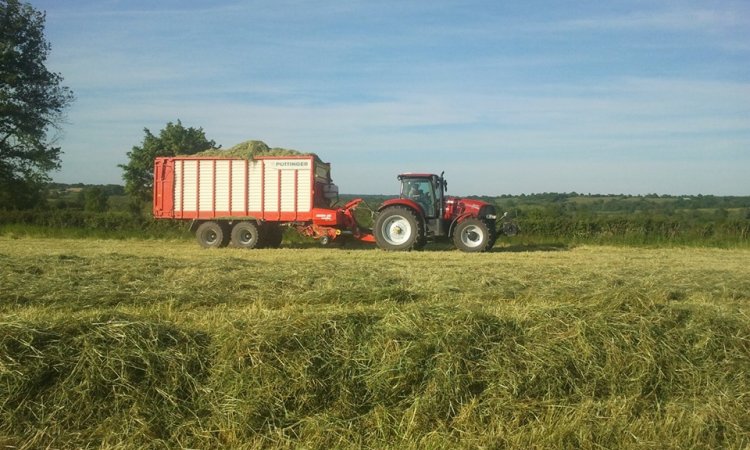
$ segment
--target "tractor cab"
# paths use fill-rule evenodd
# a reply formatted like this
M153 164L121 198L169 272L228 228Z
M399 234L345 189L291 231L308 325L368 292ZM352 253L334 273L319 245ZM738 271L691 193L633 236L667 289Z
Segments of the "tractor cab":
M441 217L441 211L446 183L442 176L431 174L416 174L408 173L397 176L401 183L401 191L400 198L412 200L422 207L426 218L436 218Z

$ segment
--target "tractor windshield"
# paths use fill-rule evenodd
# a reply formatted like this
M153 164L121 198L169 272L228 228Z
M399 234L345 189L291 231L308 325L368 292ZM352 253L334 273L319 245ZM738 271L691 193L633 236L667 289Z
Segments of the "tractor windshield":
M402 182L402 187L401 198L407 198L412 200L419 204L424 210L426 216L431 217L436 217L435 202L435 194L433 185L430 179L418 178L404 178Z

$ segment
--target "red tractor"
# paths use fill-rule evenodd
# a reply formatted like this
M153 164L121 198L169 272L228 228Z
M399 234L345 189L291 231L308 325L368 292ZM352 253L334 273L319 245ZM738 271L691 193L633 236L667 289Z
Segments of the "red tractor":
M483 201L445 196L447 183L443 175L408 173L397 176L402 185L400 197L385 202L381 205L373 230L377 245L382 249L394 251L421 249L429 241L435 241L452 238L457 248L466 252L483 252L492 248L498 236L497 221L505 216L498 218L495 207ZM507 234L511 234L515 228L511 226L506 229Z

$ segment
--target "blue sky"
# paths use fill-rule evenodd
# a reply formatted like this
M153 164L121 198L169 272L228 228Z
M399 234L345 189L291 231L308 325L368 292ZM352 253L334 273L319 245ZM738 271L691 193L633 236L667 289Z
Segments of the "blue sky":
M750 2L743 1L354 1L30 0L33 6L47 12L46 35L52 46L49 68L62 74L77 96L62 131L63 168L52 177L60 182L122 183L118 164L126 162L126 152L142 142L144 126L156 134L169 120L204 129L208 137L226 148L251 138L271 145L316 153L332 165L333 177L344 193L395 193L398 172L446 172L451 193L487 195L550 192L750 195Z

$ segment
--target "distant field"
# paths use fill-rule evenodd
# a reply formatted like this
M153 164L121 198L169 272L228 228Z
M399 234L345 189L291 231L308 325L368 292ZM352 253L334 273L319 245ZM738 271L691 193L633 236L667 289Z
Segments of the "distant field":
M189 241L63 239L0 236L0 447L54 448L347 448L747 448L750 444L750 249L524 246L500 247L487 254L466 254L454 250L405 253L327 248L206 251Z

